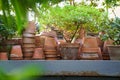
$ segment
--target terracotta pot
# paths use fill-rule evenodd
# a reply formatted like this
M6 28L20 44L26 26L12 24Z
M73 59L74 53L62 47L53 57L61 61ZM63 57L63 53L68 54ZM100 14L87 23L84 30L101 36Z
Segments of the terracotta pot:
M120 45L115 45L117 46L113 45L109 45L108 48L108 50L110 57L111 60L120 60Z
M108 54L108 50L107 46L110 45L114 44L113 43L113 40L108 40L104 42L103 48L103 52L104 54Z
M37 60L45 59L45 54L44 56L43 49L41 48L35 48L35 49L32 59L39 59Z
M60 47L60 51L62 59L69 60L74 60L78 59L78 54L79 48L79 44L71 43L64 43L66 44L61 44Z
M85 37L84 42L80 50L80 59L81 59L85 60L83 59L87 60L91 60L92 58L92 60L96 59L97 60L102 59L102 55L100 47L99 48L98 43L96 37Z
M57 45L57 40L56 42L55 38L47 37L46 36L44 45L54 47L58 46Z
M44 51L56 51L57 49L57 40L56 42L55 38L47 37L45 39L44 47Z
M96 37L87 37L84 39L84 43L83 48L85 47L86 48L98 48L98 44L97 39Z
M8 57L7 52L0 52L0 60L8 60Z
M22 50L20 45L16 45L12 46L12 47L10 55L10 58L22 58L23 57Z

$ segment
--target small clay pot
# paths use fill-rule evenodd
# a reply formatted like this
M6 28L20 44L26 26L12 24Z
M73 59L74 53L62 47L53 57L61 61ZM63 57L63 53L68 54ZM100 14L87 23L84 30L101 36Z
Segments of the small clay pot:
M41 48L36 48L33 55L32 59L38 60L45 59L45 54L44 56L43 49Z
M22 58L23 57L22 50L20 45L16 45L12 46L12 47L10 55L10 59L11 57Z
M8 57L7 52L0 52L0 60L8 60Z

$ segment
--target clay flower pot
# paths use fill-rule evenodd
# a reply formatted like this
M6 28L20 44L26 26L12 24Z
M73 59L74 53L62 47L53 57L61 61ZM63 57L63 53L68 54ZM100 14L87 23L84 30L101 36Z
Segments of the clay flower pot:
M15 60L17 59L18 60L18 59L21 59L23 57L22 50L20 45L14 45L14 46L13 45L11 50L10 59L15 59ZM17 59L17 58L19 58Z
M8 57L7 52L0 52L0 60L8 60Z
M43 49L41 48L35 48L35 49L32 59L41 60L41 59L45 59L44 52L43 54Z
M80 50L80 59L85 60L101 60L102 59L102 55L100 47L98 45L97 38L95 37L85 37L84 42Z
M120 60L120 45L108 45L107 48L108 46L108 50L110 57L111 60Z
M103 46L103 50L104 54L108 54L108 47L106 46L111 45L113 44L113 40L108 39L110 40L105 41Z
M65 44L61 44L60 47L60 51L62 59L67 60L74 60L78 59L79 45L80 44L74 43L63 43Z

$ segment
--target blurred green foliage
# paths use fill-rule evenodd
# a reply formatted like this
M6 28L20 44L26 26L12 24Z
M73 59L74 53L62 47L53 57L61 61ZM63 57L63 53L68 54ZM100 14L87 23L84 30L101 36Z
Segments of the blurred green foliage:
M109 25L111 25L106 29L104 29L105 33L101 38L103 39L101 40L105 40L103 41L110 39L114 41L113 44L116 45L120 45L120 18L116 17L113 21L111 21Z
M15 17L17 26L17 30L19 34L21 34L23 29L24 29L25 26L28 21L28 12L30 11L34 11L37 15L37 10L41 8L39 7L48 7L54 4L61 2L63 0L0 0L0 11L2 11L3 15L6 19L7 20L3 20L5 24L6 22L6 25L8 21L9 23L8 17L12 14L10 13L15 13L13 14Z
M43 72L42 68L43 69L42 67L38 67L37 65L33 65L29 64L31 65L27 65L23 67L15 69L8 73L4 72L5 71L1 69L0 72L0 80L32 80L32 77L38 76L42 76Z
M106 25L103 23L107 23L106 16L107 18L107 16L105 12L101 12L100 10L95 8L96 7L84 5L77 5L75 6L71 5L67 5L63 7L55 6L57 7L52 7L46 10L40 10L40 14L39 21L41 24L41 25L45 26L43 25L48 25L52 26L52 25L56 27L60 30L63 30L67 35L67 32L72 40L74 33L78 31L80 27L84 27L85 28L87 32L99 32L99 30L103 29L101 28L107 26L107 24Z
M15 17L11 15L12 16L7 17L8 24L7 22L4 22L4 21L6 18L2 15L0 15L0 34L2 39L5 40L9 38L12 38L17 32L16 24L15 21Z

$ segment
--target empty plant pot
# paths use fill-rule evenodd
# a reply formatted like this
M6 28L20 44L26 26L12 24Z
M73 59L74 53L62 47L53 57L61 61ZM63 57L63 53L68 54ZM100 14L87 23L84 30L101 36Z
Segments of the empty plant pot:
M0 52L0 60L8 60L8 57L7 52Z
M66 44L61 44L60 47L60 51L62 59L69 60L74 60L78 59L78 54L79 48L79 44L71 43L64 43Z
M22 50L20 45L16 45L12 46L12 47L10 55L10 58L22 58L23 57Z
M45 59L45 54L44 56L43 49L41 48L35 48L34 55L33 53L33 58L32 59L38 60Z
M108 48L109 55L111 60L120 60L120 45L115 45L117 46L113 45L109 45L107 46Z

